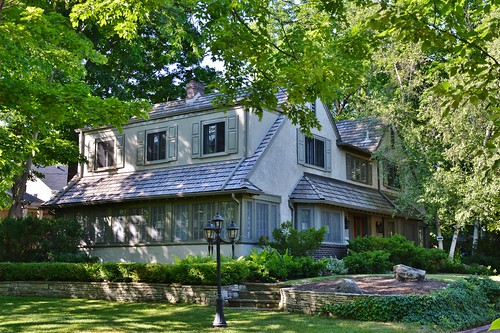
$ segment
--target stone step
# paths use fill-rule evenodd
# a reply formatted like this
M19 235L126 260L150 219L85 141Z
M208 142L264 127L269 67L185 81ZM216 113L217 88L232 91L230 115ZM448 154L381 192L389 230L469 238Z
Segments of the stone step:
M229 299L228 302L228 307L236 308L257 309L279 309L280 301L281 300L267 300L245 299Z
M278 302L281 298L281 295L279 291L240 291L239 294L239 299L244 299L265 300L278 300Z
M274 291L278 292L282 288L290 287L292 285L280 283L245 283L245 285L248 291Z

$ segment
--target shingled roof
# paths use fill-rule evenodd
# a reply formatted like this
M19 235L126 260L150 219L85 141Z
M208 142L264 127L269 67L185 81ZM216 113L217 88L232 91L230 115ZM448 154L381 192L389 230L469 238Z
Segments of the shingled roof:
M384 125L378 118L372 117L365 118L362 118L350 120L345 120L336 122L336 126L340 134L340 138L337 143L339 145L347 145L372 153L376 150L382 138L383 134Z
M61 192L45 204L45 206L65 206L127 201L174 197L190 195L241 191L253 193L262 191L250 182L247 177L283 122L285 117L281 114L272 126L263 140L252 156L244 159L167 168L120 174L104 174L96 176L80 178L73 181Z
M296 202L319 202L340 207L349 208L373 213L377 213L387 215L393 215L395 212L395 206L385 196L375 189L360 186L345 182L306 173L300 180L291 194L290 199Z

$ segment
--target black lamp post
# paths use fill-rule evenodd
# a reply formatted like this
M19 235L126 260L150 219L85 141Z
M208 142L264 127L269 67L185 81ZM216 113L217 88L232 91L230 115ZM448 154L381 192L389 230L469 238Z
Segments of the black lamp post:
M232 220L231 224L227 228L229 242L224 241L220 236L221 227L224 220L218 212L212 220L208 222L207 226L204 228L205 236L209 244L209 251L211 246L214 242L216 246L217 274L217 289L216 310L216 314L213 323L213 327L226 327L227 325L224 317L223 308L223 303L221 283L221 273L220 250L220 246L221 242L232 244L232 255L234 259L234 244L237 238L238 232L238 228Z

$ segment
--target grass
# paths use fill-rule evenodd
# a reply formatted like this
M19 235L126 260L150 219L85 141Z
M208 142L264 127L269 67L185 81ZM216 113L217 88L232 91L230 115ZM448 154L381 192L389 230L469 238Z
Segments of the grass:
M362 322L280 312L232 309L227 307L224 311L228 327L222 330L211 328L216 307L187 304L149 303L126 303L91 300L20 297L0 297L0 332L21 332L25 333L36 332L64 333L75 332L87 333L146 332L194 332L198 333L220 331L227 333L264 332L281 332L285 333L304 332L324 333L371 332L400 332L411 333L442 332L438 328L413 324Z

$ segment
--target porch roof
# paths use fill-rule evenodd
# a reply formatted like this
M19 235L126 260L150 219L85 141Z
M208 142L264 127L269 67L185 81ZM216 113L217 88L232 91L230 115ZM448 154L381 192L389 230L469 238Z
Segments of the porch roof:
M361 186L333 179L306 173L300 180L291 194L290 199L295 202L323 203L336 206L386 215L394 215L396 211L394 204L378 190Z
M69 184L67 188L46 203L45 206L64 206L94 204L109 202L116 202L174 197L180 197L188 195L215 193L225 191L239 191L260 192L258 188L248 181L233 182L231 188L227 190L226 186L233 176L240 164L239 160L211 163L179 167L156 169L145 171L122 174L105 174L98 176L80 178Z

